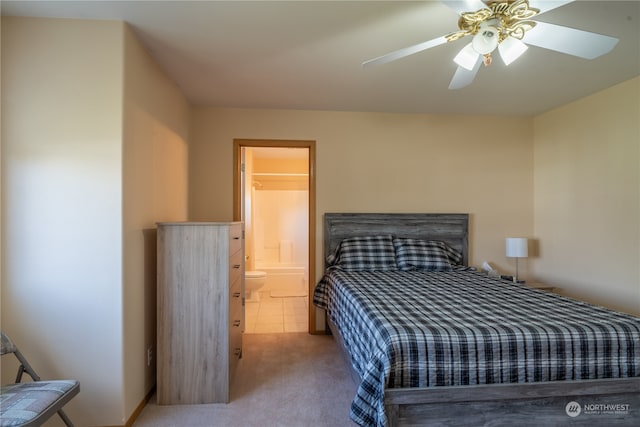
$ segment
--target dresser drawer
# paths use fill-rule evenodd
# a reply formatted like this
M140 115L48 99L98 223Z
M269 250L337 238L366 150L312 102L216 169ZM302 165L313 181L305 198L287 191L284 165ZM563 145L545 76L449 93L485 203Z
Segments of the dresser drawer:
M243 261L242 257L243 255L242 251L238 251L230 257L229 264L229 283L230 285L234 284L239 277L244 274L243 269Z
M242 277L238 276L235 281L231 284L229 292L229 298L230 312L232 311L230 307L235 307L236 305L241 306L242 304L242 283L241 278Z
M230 331L238 330L242 331L243 330L241 306L240 306L229 315L229 327Z
M242 248L243 239L242 232L242 226L240 225L230 226L229 233L229 254L232 255L234 254Z
M231 379L236 368L237 364L239 360L242 356L242 333L240 328L232 328L229 332L229 379Z
M243 318L242 307L243 309L242 300L242 295L241 280L240 278L234 283L230 289L229 300L229 329L231 330L236 329L243 330L243 326L242 324Z

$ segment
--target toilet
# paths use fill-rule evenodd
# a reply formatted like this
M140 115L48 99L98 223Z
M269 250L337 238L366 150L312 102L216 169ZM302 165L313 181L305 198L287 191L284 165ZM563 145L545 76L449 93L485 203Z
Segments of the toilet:
M266 272L262 271L245 271L245 302L257 302L260 300L259 293L259 289L263 287L266 281Z

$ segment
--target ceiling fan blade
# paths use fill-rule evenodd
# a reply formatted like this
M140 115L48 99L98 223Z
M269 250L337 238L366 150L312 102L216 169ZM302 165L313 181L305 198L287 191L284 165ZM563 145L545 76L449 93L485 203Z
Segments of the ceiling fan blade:
M443 44L448 40L443 36L411 46L400 49L370 60L363 62L361 66L366 67L384 64L428 49Z
M533 8L539 9L539 14L538 15L567 4L576 1L574 0L529 0L529 6Z
M441 2L455 11L459 14L466 12L474 11L482 9L488 7L483 1L479 0L441 0Z
M468 70L463 67L458 66L456 71L450 83L449 88L453 90L462 88L467 86L472 83L482 63L482 58L483 57L479 56L472 70Z
M612 50L617 43L618 39L608 36L557 25L536 21L536 26L525 33L523 41L532 45L587 59L593 59L607 53Z

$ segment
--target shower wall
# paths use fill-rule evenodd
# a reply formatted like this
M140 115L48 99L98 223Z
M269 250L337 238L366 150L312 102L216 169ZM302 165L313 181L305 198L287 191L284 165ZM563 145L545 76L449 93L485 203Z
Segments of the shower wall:
M253 248L250 254L252 268L267 272L266 283L262 291L270 291L272 296L301 296L307 294L308 260L308 236L309 232L308 219L309 204L308 179L308 159L262 159L254 153L250 175L252 184L250 202L251 233L247 237L253 241L247 247Z
M254 220L254 233L255 263L256 269L267 273L264 291L269 291L272 296L303 296L307 294L307 289L308 235L307 213L308 209L308 192L296 190L255 190L254 205L256 209Z
M254 231L255 263L256 267L263 265L271 266L276 265L284 267L305 265L308 259L308 227L306 218L308 210L308 192L296 190L256 190L254 202L255 211L254 224Z

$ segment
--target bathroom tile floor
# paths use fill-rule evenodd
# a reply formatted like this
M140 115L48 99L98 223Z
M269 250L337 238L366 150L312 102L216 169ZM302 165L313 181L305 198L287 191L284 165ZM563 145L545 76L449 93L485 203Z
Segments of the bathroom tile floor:
M308 297L287 297L275 298L271 297L269 291L260 293L260 301L256 302L246 301L245 308L245 333L269 333L308 332Z

